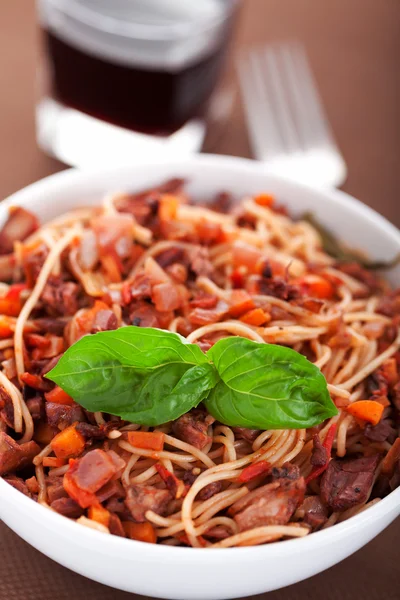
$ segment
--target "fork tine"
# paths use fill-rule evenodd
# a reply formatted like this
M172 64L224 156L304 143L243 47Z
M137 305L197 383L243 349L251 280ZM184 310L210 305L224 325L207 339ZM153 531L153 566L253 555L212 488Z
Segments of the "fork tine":
M263 56L265 68L264 71L264 83L267 95L274 106L274 113L277 126L282 136L286 152L294 152L298 151L301 145L293 117L289 99L291 90L289 89L284 77L285 72L281 64L281 53L278 48L273 47L264 51Z
M293 100L293 109L296 115L296 121L304 146L307 147L317 144L335 146L332 134L325 114L322 106L322 102L317 90L317 86L310 67L304 48L301 44L294 42L287 46L282 48L282 55L287 77L291 87L291 96Z
M258 51L250 51L245 58L240 59L238 63L239 78L242 94L244 98L244 103L246 119L251 133L250 139L257 157L265 159L272 158L283 151L281 137L275 123L273 110L264 85L263 68L258 55Z

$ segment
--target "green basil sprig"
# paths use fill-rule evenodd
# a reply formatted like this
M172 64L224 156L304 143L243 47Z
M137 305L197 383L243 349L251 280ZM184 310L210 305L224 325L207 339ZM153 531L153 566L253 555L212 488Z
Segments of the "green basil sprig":
M319 369L294 350L281 346L257 343L240 337L231 337L218 341L205 355L196 344L190 344L177 334L156 329L130 326L84 337L67 350L57 364L46 376L56 383L86 410L106 412L118 416L128 421L149 426L157 426L176 419L203 401L211 415L226 425L260 429L305 428L313 426L336 414L337 410L328 393L326 381Z

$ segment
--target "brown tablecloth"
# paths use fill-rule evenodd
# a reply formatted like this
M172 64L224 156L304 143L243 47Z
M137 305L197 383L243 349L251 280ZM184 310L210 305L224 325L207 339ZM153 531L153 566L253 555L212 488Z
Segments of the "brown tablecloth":
M400 113L399 109L400 73L398 66L400 51L400 1L395 0L245 0L234 51L247 44L298 38L305 43L333 129L348 166L350 174L343 188L375 208L394 222L400 224L398 201L400 194ZM35 145L33 116L36 33L33 2L25 0L0 1L0 197L4 197L31 182L63 168L60 163L43 155ZM268 600L359 600L394 600L399 598L400 580L399 557L400 521L398 520L366 547L337 566L305 582L268 594ZM10 600L66 600L73 597L77 600L120 600L134 596L102 586L66 570L27 545L5 526L0 524L0 598ZM251 156L239 100L228 126L218 140L208 144L207 150L227 154Z

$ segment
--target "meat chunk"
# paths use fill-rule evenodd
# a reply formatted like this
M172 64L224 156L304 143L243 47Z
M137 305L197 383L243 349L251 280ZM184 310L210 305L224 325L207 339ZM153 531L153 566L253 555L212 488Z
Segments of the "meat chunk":
M74 315L79 308L78 303L79 285L73 282L66 282L55 276L50 276L42 293L41 298L47 309L52 315L57 316Z
M41 420L44 416L44 399L40 396L36 396L26 401L27 408L31 414L33 421L37 421Z
M378 424L374 426L369 423L365 426L364 431L364 436L369 440L373 442L382 442L387 440L392 443L396 437L396 432L387 419L382 419Z
M171 247L157 254L155 258L157 263L164 269L174 263L182 263L184 259L184 252L182 248L176 247Z
M241 427L233 427L232 429L235 434L236 438L243 439L249 442L249 443L253 443L258 436L261 432L261 430L250 429Z
M291 480L296 480L300 478L300 471L299 467L287 461L282 467L273 467L271 471L271 481L288 479Z
M97 312L94 318L92 329L92 333L103 331L113 330L117 329L118 325L118 321L115 314L112 310L108 310L104 309L106 310L101 310Z
M382 296L378 304L377 308L377 312L392 318L400 314L400 288L393 291L386 295Z
M192 445L199 449L203 449L211 440L207 433L208 427L213 421L213 419L203 411L195 409L190 412L181 416L181 417L172 424L172 430L174 435L183 441Z
M31 498L31 494L26 484L23 479L14 475L10 475L5 477L4 476L4 480L16 489L25 495Z
M327 469L322 477L321 484L321 495L323 502L335 511L343 511L366 501L372 485L373 484L374 474L380 459L379 454L374 456L341 460L337 459L331 460Z
M101 428L95 425L93 425L83 422L77 424L76 430L84 436L86 440L94 439L99 440L104 440L107 436L107 432L106 428Z
M69 318L58 317L60 318L43 317L34 320L34 324L41 332L55 334L53 335L63 336L65 327L69 321Z
M15 241L23 241L39 227L39 222L35 215L21 207L12 207L9 212L9 216L0 233L0 254L7 254L13 252L13 246Z
M327 463L328 459L328 454L326 448L322 444L321 440L318 434L313 435L313 445L311 457L310 462L315 467L322 467Z
M108 525L109 530L112 535L116 535L121 537L125 537L125 533L120 519L116 514L111 514L110 516L109 527Z
M273 525L283 525L288 522L298 506L303 502L305 489L305 483L303 477L296 479L279 479L254 490L233 504L229 511L233 516L238 525L240 531L244 531L262 526Z
M66 497L61 497L50 503L51 508L60 514L67 517L72 518L79 518L84 512L77 502L75 502L72 498Z
M77 421L79 422L85 420L82 408L78 404L68 405L64 405L46 401L45 406L47 421L50 426L57 427L63 429Z
M171 501L172 497L169 490L156 488L151 486L138 485L130 485L128 488L125 503L129 510L134 521L138 523L144 522L146 521L145 514L149 509L159 515L165 515L168 509L169 502Z
M47 494L49 503L52 504L56 500L61 498L65 498L69 497L63 486L62 478L59 478L58 480L51 484L47 488Z
M301 295L299 287L288 283L285 279L277 277L265 277L257 275L253 275L248 278L246 287L248 292L251 294L258 294L272 296L288 301L296 299Z
M20 469L30 464L35 456L40 452L40 447L36 442L32 441L21 444L19 444L4 432L0 432L0 476Z
M209 484L202 489L197 496L199 500L205 501L222 491L222 482L218 481Z
M313 530L319 529L327 520L328 516L326 506L322 502L319 496L310 496L305 499L301 507L304 511L304 515L303 519L305 523L311 526Z
M94 493L101 489L118 471L111 457L105 452L99 449L95 449L87 453L73 464L73 468L69 469L72 480L79 489L90 493Z

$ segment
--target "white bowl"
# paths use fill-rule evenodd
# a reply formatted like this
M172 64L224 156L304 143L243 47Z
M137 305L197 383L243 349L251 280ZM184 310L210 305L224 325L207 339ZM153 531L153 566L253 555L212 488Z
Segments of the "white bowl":
M35 503L0 479L0 516L8 526L34 547L62 565L96 581L124 590L154 597L189 600L214 600L247 596L273 590L300 581L334 565L362 547L385 528L400 512L400 488L372 507L345 522L303 538L273 543L262 546L212 550L157 546L106 535L84 527ZM263 191L272 192L296 214L310 210L344 240L367 251L376 259L388 259L400 251L400 232L374 211L343 193L335 190L316 190L266 175L261 164L242 159L203 155L180 161L148 162L128 168L97 172L67 171L44 179L15 194L0 205L0 221L4 220L8 205L24 205L46 221L78 205L99 202L105 193L120 190L139 190L176 175L189 178L188 190L198 198L204 200L220 190L232 191L236 196ZM400 282L400 269L391 273L391 280Z

